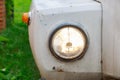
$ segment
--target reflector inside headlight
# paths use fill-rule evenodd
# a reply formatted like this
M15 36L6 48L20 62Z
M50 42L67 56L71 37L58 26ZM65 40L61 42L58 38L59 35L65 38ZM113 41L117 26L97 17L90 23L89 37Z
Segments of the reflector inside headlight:
M50 42L50 46L52 47L50 47L52 52L56 57L66 60L72 60L76 58L80 58L82 56L86 49L87 45L87 37L84 31L81 29L71 25L67 25L55 31L51 38Z

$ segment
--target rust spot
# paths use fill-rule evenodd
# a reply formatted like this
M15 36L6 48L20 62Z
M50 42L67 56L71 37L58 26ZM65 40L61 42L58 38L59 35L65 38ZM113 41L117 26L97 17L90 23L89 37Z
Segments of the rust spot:
M103 61L101 59L100 63L103 64Z
M51 69L55 70L55 66Z
M52 69L58 72L64 72L64 70L60 68L56 68L55 65Z
M65 72L61 69L57 69L58 72Z

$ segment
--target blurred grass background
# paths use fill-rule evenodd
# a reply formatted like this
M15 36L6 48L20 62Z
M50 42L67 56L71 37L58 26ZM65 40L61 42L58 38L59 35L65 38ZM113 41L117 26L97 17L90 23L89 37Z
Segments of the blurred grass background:
M21 19L23 11L24 12L28 12L30 7L31 0L14 0L14 21L10 24L8 24L6 29L1 32L0 33L0 80L38 80L40 77L40 75L33 58L28 38L28 29L27 25L23 23ZM7 22L9 23L9 21Z

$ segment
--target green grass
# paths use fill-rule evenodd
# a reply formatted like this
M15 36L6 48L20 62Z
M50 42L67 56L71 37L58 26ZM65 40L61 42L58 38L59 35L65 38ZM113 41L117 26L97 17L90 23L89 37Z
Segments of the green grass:
M15 16L14 19L14 23L12 25L8 25L6 29L0 33L0 80L38 80L40 77L40 75L33 58L29 43L28 36L28 28L26 24L22 23L21 16L23 12L28 12L29 10L31 0L14 0L14 8L15 6L14 11Z

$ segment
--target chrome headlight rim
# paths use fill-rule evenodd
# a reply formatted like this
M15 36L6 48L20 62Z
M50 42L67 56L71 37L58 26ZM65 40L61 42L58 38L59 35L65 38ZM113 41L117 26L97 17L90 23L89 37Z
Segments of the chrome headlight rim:
M50 36L49 41L49 49L51 53L56 59L61 61L68 62L75 61L80 59L83 58L83 57L85 54L88 48L89 44L88 36L87 32L83 29L81 25L77 25L67 24L63 24L65 25L61 25L56 28L52 33ZM71 59L67 59L63 58L56 54L56 53L53 48L52 41L54 36L56 32L63 28L65 28L69 26L77 29L84 35L85 39L85 47L83 51L80 55L75 58Z

